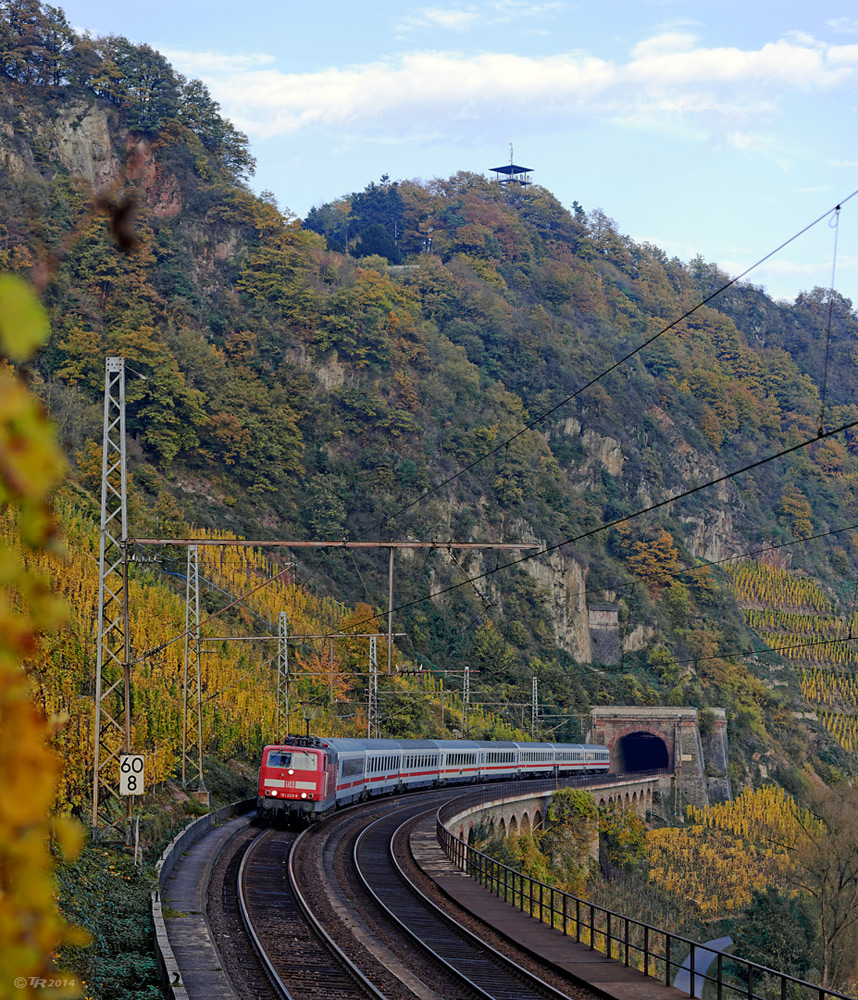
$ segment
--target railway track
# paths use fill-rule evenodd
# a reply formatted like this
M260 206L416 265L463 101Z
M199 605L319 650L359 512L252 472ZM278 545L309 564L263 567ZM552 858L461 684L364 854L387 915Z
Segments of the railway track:
M414 811L405 820L399 814L381 818L365 829L357 839L354 849L354 867L367 890L392 919L431 960L455 974L470 991L486 1000L568 1000L571 993L557 989L494 948L452 919L408 879L401 864L402 856L408 852L406 831L418 816L426 812L425 806Z
M550 984L534 973L534 963L519 955L509 959L450 917L419 888L408 846L407 829L428 810L433 814L451 791L415 792L404 800L382 800L344 810L329 820L300 834L271 830L246 838L228 864L236 913L267 982L251 990L241 983L240 994L260 998L272 996L294 1000L486 1000L577 1000L591 995L546 971Z
M246 850L237 873L237 905L252 948L260 962L275 994L289 1000L386 1000L383 994L374 988L311 914L299 889L291 883L290 870L292 853L298 834L269 830L257 837Z

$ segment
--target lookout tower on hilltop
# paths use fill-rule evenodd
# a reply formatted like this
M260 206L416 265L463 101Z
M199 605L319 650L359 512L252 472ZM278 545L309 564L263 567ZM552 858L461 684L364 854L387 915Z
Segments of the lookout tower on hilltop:
M513 156L513 146L510 142L510 164L488 169L496 174L496 181L503 185L514 183L518 184L524 187L531 185L530 174L533 168L529 168L515 164Z

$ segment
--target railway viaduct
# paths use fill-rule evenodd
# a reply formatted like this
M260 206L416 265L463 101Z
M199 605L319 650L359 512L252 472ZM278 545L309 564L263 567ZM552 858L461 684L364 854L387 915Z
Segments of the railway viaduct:
M543 826L554 792L552 788L537 793L527 792L485 800L463 808L448 824L449 830L465 842L472 841L475 828L481 825L496 833L503 835L530 832ZM654 794L659 790L659 776L626 776L619 779L605 776L605 780L583 786L583 790L592 795L597 805L622 804L637 811L642 818L651 812Z
M727 769L728 761L726 714L720 707L702 711L692 707L603 706L592 709L587 742L607 746L611 752L611 771L622 778L605 778L604 783L590 784L585 788L600 806L617 802L633 808L643 817L651 813L655 801L670 802L677 814L682 813L686 805L704 806L713 801L726 801L732 797ZM479 824L504 834L528 832L543 827L553 790L536 793L530 792L483 802L463 809L450 826L451 832L468 842ZM666 769L662 775L653 776L642 773L657 769Z
M663 799L673 793L675 812L680 813L686 805L704 806L713 801L724 801L733 798L727 771L728 763L727 725L725 710L718 708L701 710L691 707L602 706L592 709L587 742L608 746L611 752L611 770L616 773L631 773L657 768L667 768L670 773L662 779L660 790Z

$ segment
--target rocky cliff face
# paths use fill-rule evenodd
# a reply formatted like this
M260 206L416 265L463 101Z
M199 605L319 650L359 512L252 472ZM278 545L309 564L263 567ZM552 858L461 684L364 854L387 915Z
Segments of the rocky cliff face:
M61 170L91 187L95 194L107 194L129 181L138 189L141 198L158 218L175 217L182 209L181 189L176 177L161 168L150 142L133 134L118 132L109 107L86 99L65 95L49 103L18 103L13 95L5 94L0 103L0 167L16 180L35 173L50 179Z
M72 175L85 178L97 191L109 187L118 180L120 167L119 158L113 148L107 114L103 108L82 102L73 102L61 109L54 120L46 125L43 132L56 153L56 157Z
M89 100L70 98L60 99L50 104L18 103L13 95L7 93L2 99L2 127L0 131L0 164L15 179L30 173L54 175L57 163L71 175L87 180L96 191L111 186L119 178L120 162L113 141L108 109Z

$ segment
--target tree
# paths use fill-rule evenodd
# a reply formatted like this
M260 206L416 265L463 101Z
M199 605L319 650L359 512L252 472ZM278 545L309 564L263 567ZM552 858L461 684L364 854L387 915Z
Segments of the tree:
M549 825L542 837L542 847L550 862L552 870L558 877L564 889L579 895L585 889L590 867L591 853L598 844L599 813L592 796L582 789L559 789L553 796L548 812Z
M364 257L372 255L378 255L383 257L393 264L398 264L401 260L401 255L393 239L383 225L374 222L363 231L352 252L357 257Z
M206 149L216 157L235 179L241 179L253 174L256 162L249 152L247 136L235 128L229 121L222 117L219 104L212 99L206 86L200 80L194 79L182 85L180 95L179 121L199 137Z
M123 74L119 103L126 109L128 126L134 131L152 135L167 123L177 119L179 108L179 89L181 81L164 56L147 45L134 45L122 36L114 36L107 41L107 54Z
M608 861L618 867L626 867L646 856L646 825L632 808L615 803L601 808L599 818L599 832L604 838Z
M650 588L659 589L665 586L679 569L678 553L670 533L662 529L655 539L635 542L631 547L632 553L627 560L629 569Z
M787 894L774 885L769 885L763 890L753 890L751 903L734 923L732 933L736 941L736 953L749 960L801 978L806 976L811 966L811 956L815 948L815 937L812 922L800 898Z
M858 929L858 790L844 786L829 788L824 786L809 793L807 804L809 812L807 816L799 815L799 830L794 842L787 846L794 864L787 876L792 885L810 899L819 930L822 965L822 986L841 981L856 974L855 934Z
M45 86L57 86L63 82L67 67L66 61L72 47L73 34L62 11L42 4L37 0L1 0L0 5L0 75L24 83Z
M782 489L780 499L776 509L782 523L788 526L795 538L804 538L813 533L812 510L807 498L798 486L788 481Z

